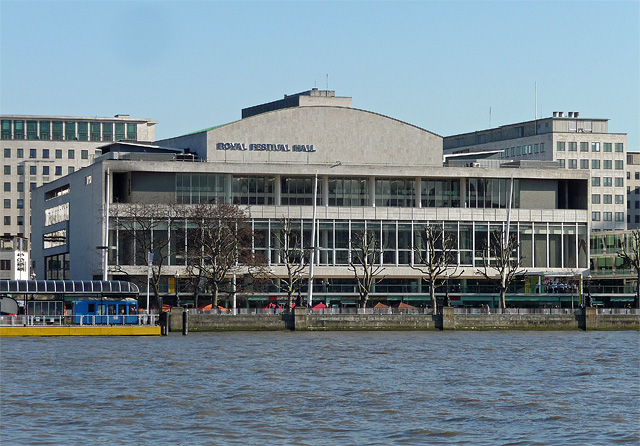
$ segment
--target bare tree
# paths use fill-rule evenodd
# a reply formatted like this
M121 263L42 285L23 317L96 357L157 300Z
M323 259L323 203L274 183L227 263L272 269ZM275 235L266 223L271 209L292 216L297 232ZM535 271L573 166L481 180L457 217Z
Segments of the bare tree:
M159 310L162 311L162 297L159 291L163 270L173 253L170 249L169 229L173 221L180 218L184 209L173 205L139 204L120 204L112 208L111 217L116 219L116 225L119 236L120 253L117 265L109 267L111 272L126 274L139 283L146 282L146 277L143 279L129 274L127 265L146 265L150 263L149 272L149 283ZM151 263L149 261L149 254L153 254Z
M433 309L433 313L437 314L437 301L435 295L435 290L446 283L451 278L459 277L461 273L457 275L456 247L455 240L450 236L446 235L441 225L425 225L421 233L417 238L414 248L415 260L411 267L416 270L420 271L423 275L422 279L426 281L430 287L430 298Z
M236 205L228 204L202 204L191 208L189 215L188 240L187 265L186 269L196 305L198 292L203 281L211 287L214 307L218 306L219 294L222 288L229 283L230 276L235 272L239 272L243 265L251 261L251 242L252 232L248 212Z
M380 265L381 249L379 242L374 232L370 231L355 232L351 242L351 259L349 263L349 268L354 274L359 295L361 308L365 310L369 297L370 293L374 285L385 278L379 275L386 269Z
M274 285L287 294L289 309L293 304L293 295L302 286L302 274L307 266L304 260L304 250L302 246L301 231L294 229L291 220L292 219L284 218L280 220L280 229L272 231L272 249L276 254L279 259L278 262L284 264L286 271L286 277L280 277L269 271L269 277Z
M637 285L636 294L634 301L634 308L640 308L640 230L632 230L628 236L622 237L620 250L618 252L618 257L622 259L625 264L635 269Z
M503 229L491 231L489 239L488 246L485 247L483 259L483 270L477 270L484 278L493 283L498 287L500 295L500 305L503 310L505 307L505 299L506 291L516 278L525 274L526 270L522 269L523 257L518 255L519 241L518 243L517 234L509 234Z

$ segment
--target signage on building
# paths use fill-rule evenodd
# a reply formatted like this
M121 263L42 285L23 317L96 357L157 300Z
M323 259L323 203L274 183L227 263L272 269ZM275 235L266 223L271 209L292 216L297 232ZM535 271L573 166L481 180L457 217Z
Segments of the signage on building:
M25 254L21 252L20 251L17 255L17 259L16 266L17 271L24 272L26 269Z
M279 152L316 152L313 145L297 144L292 145L286 144L274 144L252 143L248 144L235 142L232 143L228 142L220 142L216 144L216 150L235 151L249 151L260 152L264 151Z

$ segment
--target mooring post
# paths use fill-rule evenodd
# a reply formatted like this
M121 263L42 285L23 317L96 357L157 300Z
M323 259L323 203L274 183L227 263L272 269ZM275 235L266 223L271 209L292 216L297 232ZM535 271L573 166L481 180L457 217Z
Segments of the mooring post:
M184 308L183 310L182 329L182 333L183 335L187 335L188 333L188 312L187 308Z

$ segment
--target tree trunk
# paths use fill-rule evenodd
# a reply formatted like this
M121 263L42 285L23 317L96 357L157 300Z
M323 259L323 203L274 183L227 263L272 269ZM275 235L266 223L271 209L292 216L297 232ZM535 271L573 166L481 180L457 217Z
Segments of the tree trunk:
M213 289L213 306L217 312L218 309L218 285L216 284L214 284Z
M433 309L433 313L434 315L437 314L437 301L435 295L435 289L434 284L435 283L431 282L430 287L430 296L431 302Z
M193 293L192 298L193 296L194 308L198 309L198 297L199 291L198 287L196 287Z
M505 299L506 293L506 289L502 288L500 290L500 306L502 310L502 313L504 313L505 305L506 301Z

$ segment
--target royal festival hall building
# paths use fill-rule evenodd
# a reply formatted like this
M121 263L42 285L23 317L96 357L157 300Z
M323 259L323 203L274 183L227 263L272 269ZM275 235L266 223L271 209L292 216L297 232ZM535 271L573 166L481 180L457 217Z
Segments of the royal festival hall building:
M250 249L266 258L272 274L285 276L285 268L278 256L273 235L286 217L302 232L303 246L311 248L313 214L315 210L314 302L349 305L358 300L354 275L349 268L351 241L358 232L373 231L380 242L381 281L375 285L370 303L403 301L417 305L429 302L429 287L415 268L418 235L427 223L441 225L456 245L448 288L453 304L497 303L497 291L480 275L490 234L507 226L517 236L525 273L508 292L507 303L545 303L569 306L570 295L542 296L543 287L561 277L577 277L588 274L590 209L590 177L588 171L560 169L553 163L504 160L500 167L443 167L443 138L425 129L373 112L353 108L351 97L336 97L333 91L312 90L243 110L242 120L154 143L154 147L133 143L107 145L92 165L33 190L32 255L37 276L48 279L98 279L104 277L104 252L108 252L107 276L112 279L137 277L143 288L147 272L144 256L131 255L136 249L134 238L120 236L117 219L122 209L141 203L188 207L203 203L233 203L247 209L255 236ZM150 236L169 240L167 262L163 269L162 288L169 297L177 291L171 285L187 275L185 257L188 253L187 220L167 217L164 224L156 227ZM246 289L242 305L259 305L285 296L274 287ZM314 207L314 183L317 175L317 199Z

